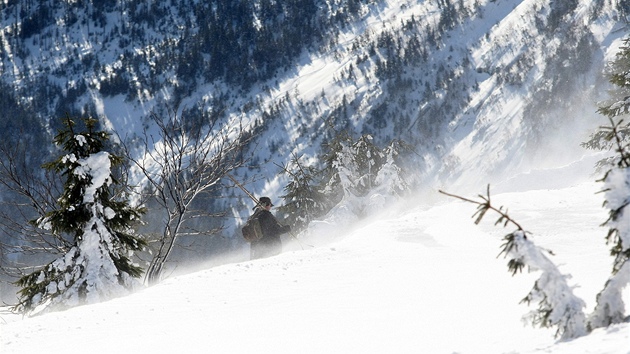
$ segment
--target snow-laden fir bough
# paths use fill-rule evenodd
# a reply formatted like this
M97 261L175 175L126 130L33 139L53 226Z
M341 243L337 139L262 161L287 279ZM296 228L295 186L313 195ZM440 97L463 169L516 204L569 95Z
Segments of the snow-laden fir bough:
M505 227L511 224L516 227L516 230L504 236L500 254L511 258L508 262L508 269L514 275L527 266L529 270L540 270L543 274L536 280L532 289L522 301L528 304L532 302L538 302L538 308L525 316L526 320L537 326L548 328L556 327L556 334L562 341L586 335L586 317L583 311L585 304L583 300L574 295L572 287L568 285L567 280L569 276L562 274L557 267L547 256L551 251L543 249L535 245L527 236L528 232L518 223L508 215L508 212L501 207L497 208L491 204L490 189L488 185L486 196L480 195L481 201L476 201L441 191L440 193L472 203L477 204L477 211L472 217L476 217L475 224L479 224L488 211L494 211L500 215L495 224L501 224Z

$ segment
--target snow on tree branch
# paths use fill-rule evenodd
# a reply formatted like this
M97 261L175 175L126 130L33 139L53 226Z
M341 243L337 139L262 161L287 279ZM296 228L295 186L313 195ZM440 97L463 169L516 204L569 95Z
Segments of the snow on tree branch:
M131 225L138 220L144 209L131 207L128 200L117 198L111 186L115 180L112 174L112 167L122 162L120 158L103 150L110 135L95 130L96 120L85 119L86 132L78 134L73 130L74 122L66 116L65 127L55 138L55 143L64 147L66 154L46 165L47 169L53 170L67 177L62 194L57 200L58 208L50 211L33 223L40 227L49 228L53 234L67 234L73 238L73 243L68 251L42 268L21 278L16 284L21 286L19 303L13 307L14 311L30 314L35 314L43 311L56 310L102 301L106 299L128 293L137 282L133 279L141 275L143 269L132 261L133 252L145 247L145 241L135 236Z
M502 207L496 208L491 204L490 189L488 185L486 196L479 195L481 201L472 200L442 191L440 193L477 205L477 210L473 216L475 220L475 224L479 224L488 211L494 211L500 215L494 225L502 223L504 227L511 224L518 229L504 236L500 254L511 257L508 263L508 269L514 275L519 272L526 266L531 270L540 270L542 273L527 296L521 302L527 303L538 302L538 308L526 315L525 319L533 325L546 328L557 327L556 335L563 340L575 338L586 334L586 319L583 310L585 306L584 301L574 295L573 290L567 283L568 276L561 274L557 267L544 253L552 253L539 247L526 237L527 231L509 215Z

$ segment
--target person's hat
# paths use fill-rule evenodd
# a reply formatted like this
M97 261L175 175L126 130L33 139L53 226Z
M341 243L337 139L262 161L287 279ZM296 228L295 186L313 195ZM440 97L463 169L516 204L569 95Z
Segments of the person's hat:
M263 206L268 205L274 206L269 197L262 197L259 199L259 203L263 205Z

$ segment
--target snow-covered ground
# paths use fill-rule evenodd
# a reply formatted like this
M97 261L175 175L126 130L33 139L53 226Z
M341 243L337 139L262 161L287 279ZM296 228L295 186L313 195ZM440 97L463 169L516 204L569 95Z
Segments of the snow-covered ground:
M504 257L497 257L502 237L512 230L494 226L494 215L490 215L477 227L471 218L476 206L445 197L435 191L434 203L428 204L419 199L401 206L385 208L379 217L362 223L330 243L320 243L316 235L298 245L287 240L285 253L273 258L225 265L173 278L129 296L102 303L25 319L5 312L0 314L0 353L167 353L172 352L201 353L491 353L589 353L630 354L630 323L613 326L569 342L556 343L553 329L538 329L522 323L520 318L534 308L518 303L528 293L537 277L537 273L509 274ZM493 195L494 204L508 207L511 216L532 233L533 241L556 252L551 258L565 274L571 274L570 284L576 286L574 293L586 302L588 315L594 306L596 296L610 273L612 259L604 242L606 230L598 225L606 219L599 183L593 182L591 161L585 160L582 166L532 172L511 180L510 190ZM625 305L630 304L630 297L626 290Z

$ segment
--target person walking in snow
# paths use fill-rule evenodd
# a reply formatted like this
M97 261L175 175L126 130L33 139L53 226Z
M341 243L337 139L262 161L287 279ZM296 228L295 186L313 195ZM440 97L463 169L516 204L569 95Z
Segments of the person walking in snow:
M258 204L254 209L256 213L260 213L259 220L263 235L263 237L259 240L251 242L250 247L250 259L256 259L270 257L281 253L282 249L282 243L280 235L290 231L290 225L281 225L271 212L270 209L274 206L269 197L261 197Z

